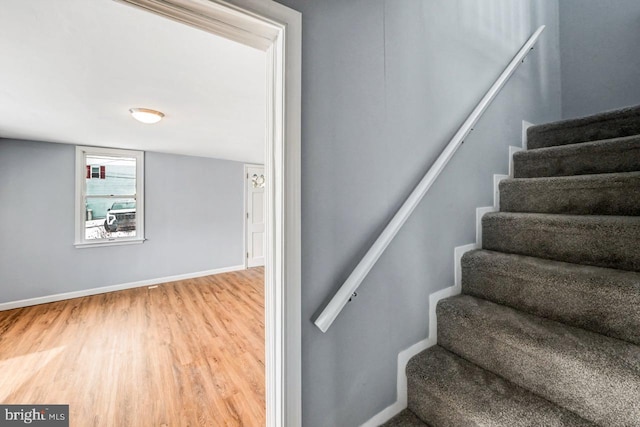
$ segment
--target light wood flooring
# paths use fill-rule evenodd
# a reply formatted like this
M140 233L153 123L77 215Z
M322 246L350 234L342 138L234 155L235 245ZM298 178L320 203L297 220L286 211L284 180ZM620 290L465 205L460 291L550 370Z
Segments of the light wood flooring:
M253 269L164 284L154 288L139 288L31 307L0 312L0 404L70 404L70 425L78 427L93 426L125 427L152 426L263 426L265 422L264 349L264 268Z

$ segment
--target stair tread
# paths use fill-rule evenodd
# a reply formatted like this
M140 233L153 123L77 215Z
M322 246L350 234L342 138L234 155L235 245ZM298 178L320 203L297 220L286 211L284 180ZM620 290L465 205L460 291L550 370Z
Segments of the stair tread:
M537 213L492 212L484 215L482 219L483 234L482 241L482 248L500 252L511 253L580 264L634 271L640 271L640 217L635 216L593 215L568 215Z
M414 413L407 409L405 409L400 413L390 420L384 424L379 427L430 427L420 420Z
M508 212L548 213L599 215L640 215L640 172L624 172L617 173L554 177L520 178L513 178L502 180L499 185L500 193L500 210Z
M558 321L637 344L640 343L640 273L599 267L587 266L537 258L485 250L475 250L466 253L462 259L462 288L464 293L512 307L528 313Z
M434 346L412 358L407 367L407 375L410 389L409 408L433 426L511 426L515 427L536 426L584 426L592 424L572 413L460 357L439 346Z
M633 136L547 147L529 150L524 150L514 153L513 157L514 165L514 177L519 178L553 176L564 176L605 173L640 171L640 135Z
M448 350L535 393L596 423L609 426L633 426L640 417L640 347L627 342L531 315L496 303L466 295L461 295L440 301L437 308L438 320L438 343Z
M583 117L569 119L530 127L527 131L529 149L536 149L549 146L554 146L578 143L640 134L640 105L623 108Z

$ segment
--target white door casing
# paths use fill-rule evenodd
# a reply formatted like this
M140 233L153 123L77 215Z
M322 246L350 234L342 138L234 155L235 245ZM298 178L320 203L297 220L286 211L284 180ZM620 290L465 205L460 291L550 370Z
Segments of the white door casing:
M245 205L246 268L261 266L265 265L264 252L265 214L265 206L264 202L266 182L264 167L253 165L245 165L245 192L246 196Z

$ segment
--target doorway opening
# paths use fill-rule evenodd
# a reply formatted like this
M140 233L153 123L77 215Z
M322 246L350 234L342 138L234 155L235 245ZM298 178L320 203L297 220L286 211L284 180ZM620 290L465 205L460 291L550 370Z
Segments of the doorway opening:
M301 180L300 157L301 99L301 14L274 1L236 0L233 4L217 0L115 0L129 4L223 37L263 50L267 55L267 113L266 146L264 172L267 185L264 189L265 214L264 227L266 371L266 425L272 427L301 425L301 242L300 184Z
M265 191L266 181L264 167L263 165L245 165L244 170L244 190L245 194L244 201L245 210L244 215L245 257L245 268L259 267L265 265L264 249L265 239Z

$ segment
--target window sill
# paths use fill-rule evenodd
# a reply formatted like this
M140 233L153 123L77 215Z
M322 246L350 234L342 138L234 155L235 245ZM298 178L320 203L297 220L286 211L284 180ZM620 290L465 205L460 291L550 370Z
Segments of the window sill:
M142 244L147 239L141 238L137 238L135 239L131 239L123 240L125 239L117 240L119 239L113 240L109 240L96 242L76 243L74 245L76 248L81 249L96 247L113 246L129 245Z

